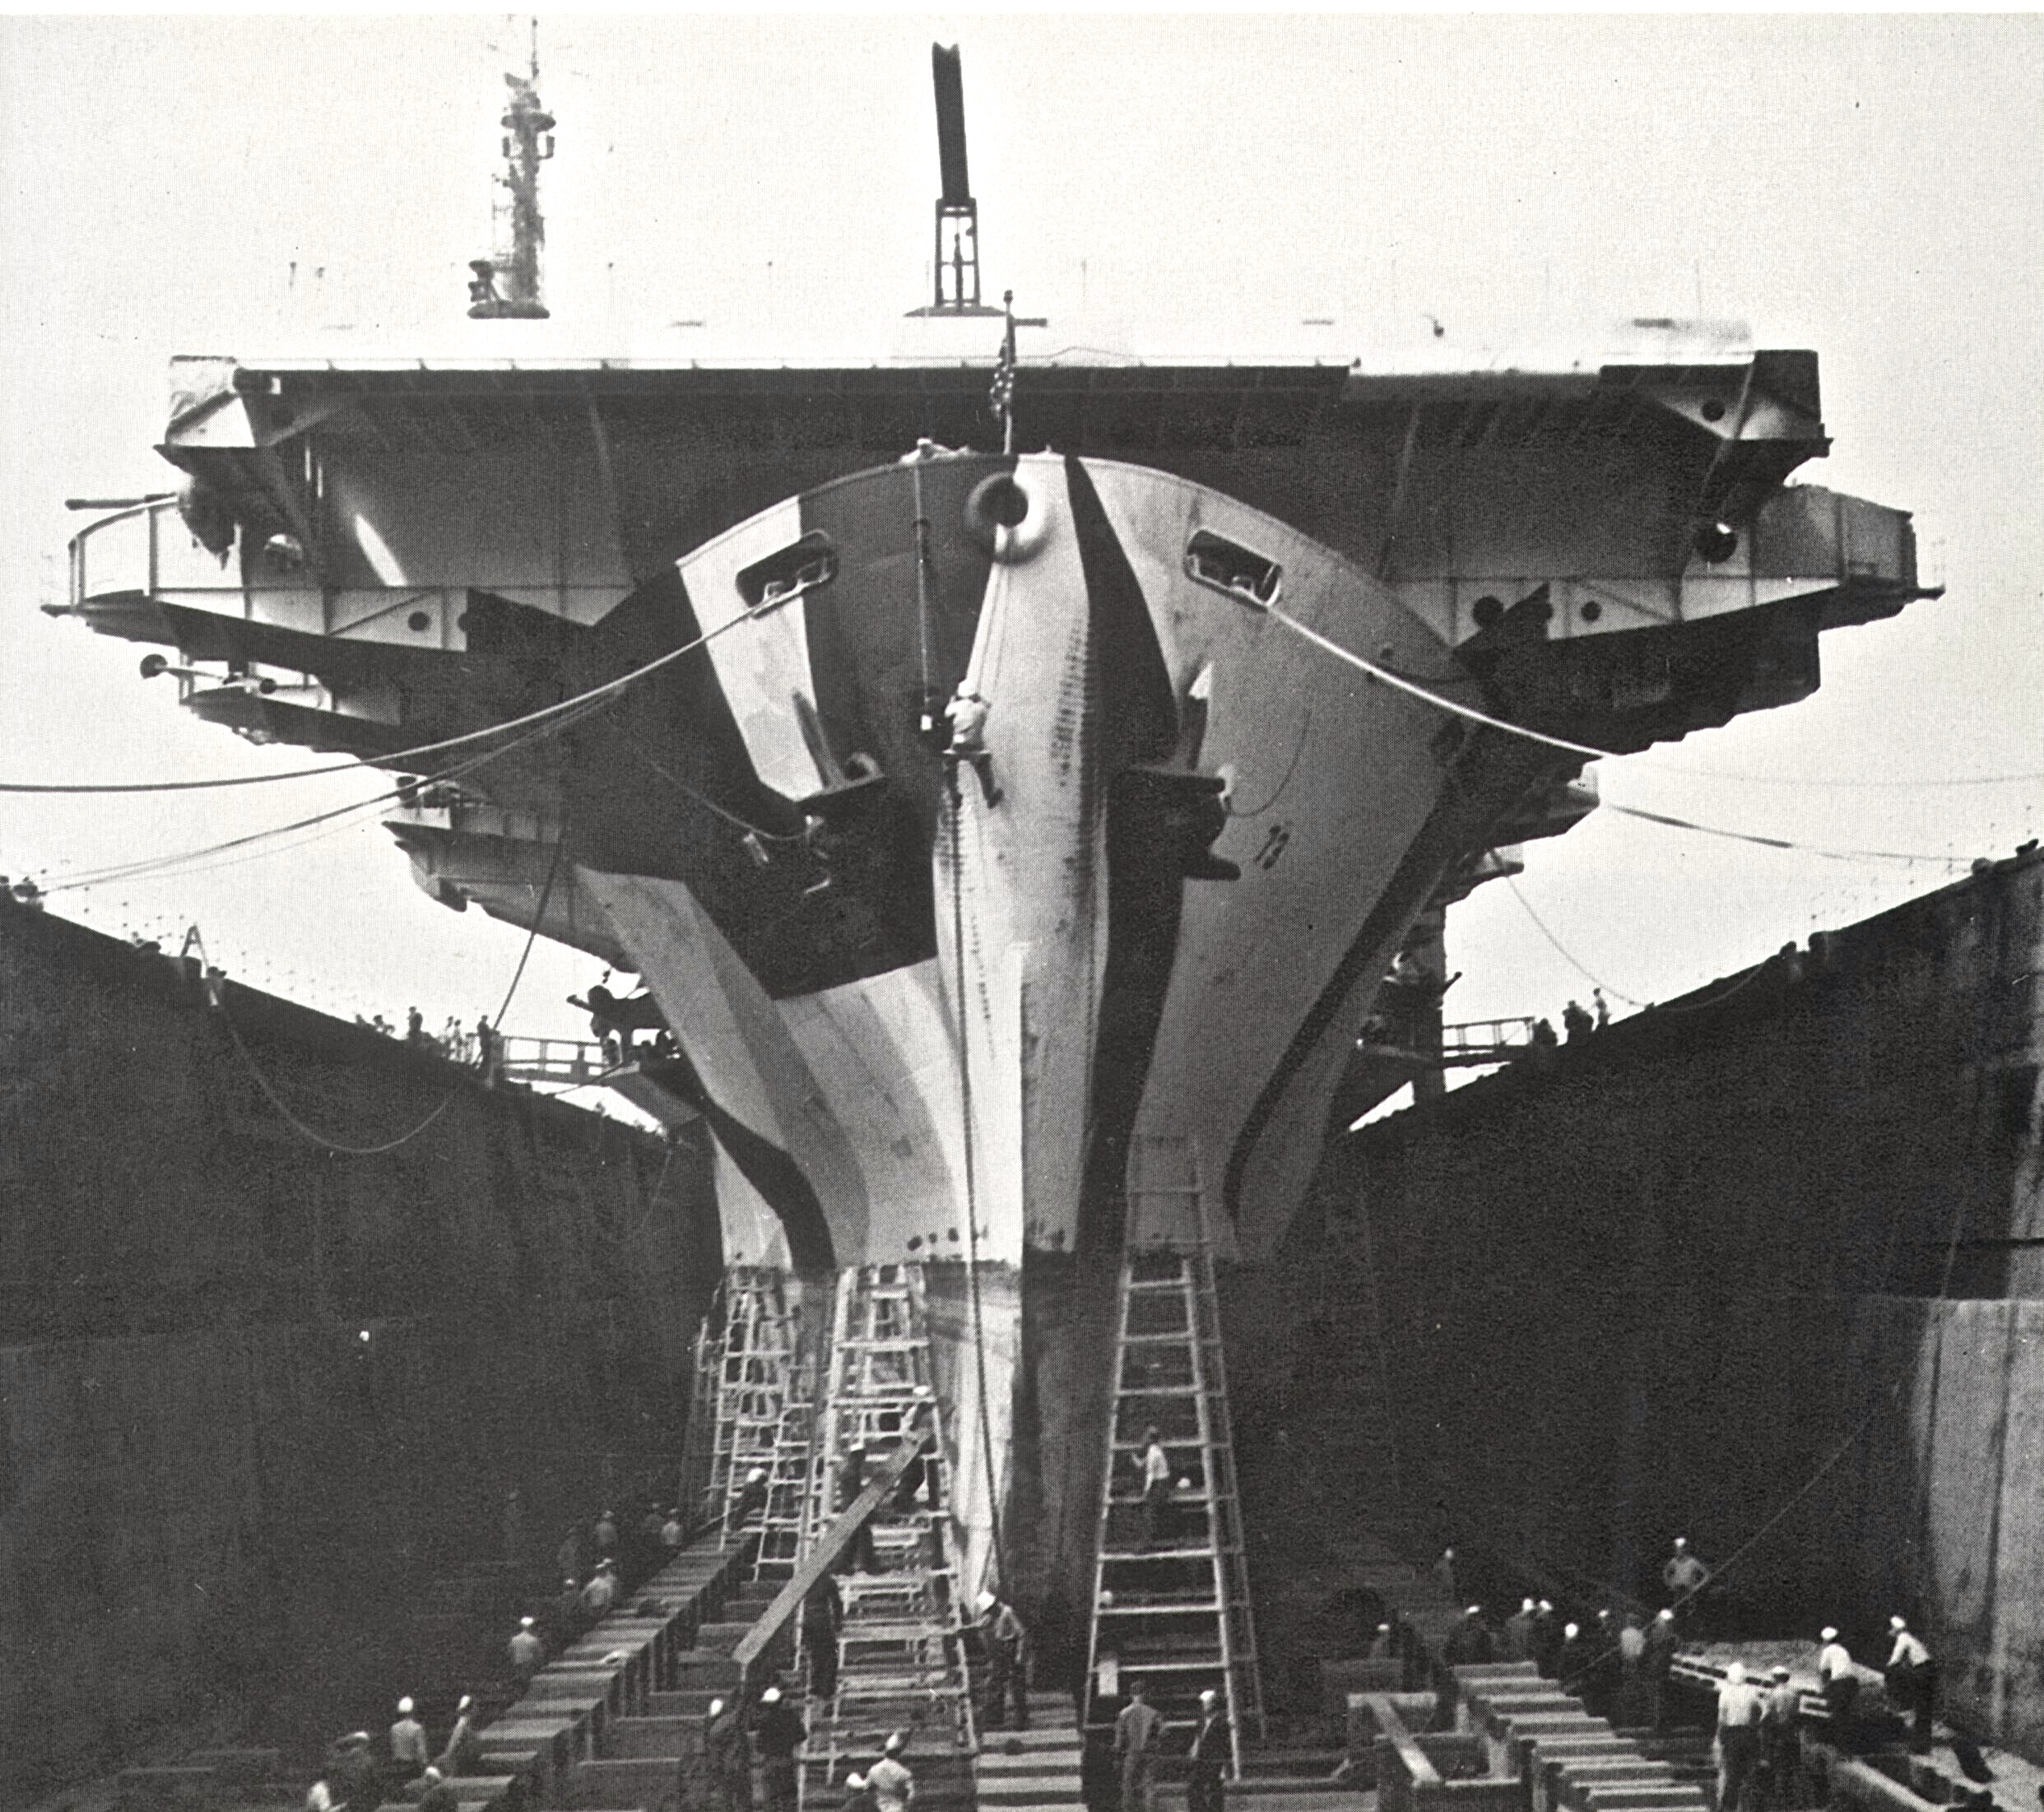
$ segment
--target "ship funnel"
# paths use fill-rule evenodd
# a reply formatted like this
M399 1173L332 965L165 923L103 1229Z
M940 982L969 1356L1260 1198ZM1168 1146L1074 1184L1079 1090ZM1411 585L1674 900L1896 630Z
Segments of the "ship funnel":
M495 211L497 249L490 258L472 260L468 314L473 318L547 318L549 313L541 299L541 262L545 235L538 193L540 165L553 156L555 118L546 112L537 94L537 25L528 75L505 74L510 97L502 119L504 172L499 179Z
M961 62L958 48L932 44L931 56L940 164L940 194L936 204L932 302L910 313L918 315L992 315L1001 312L983 305L978 241L977 205L970 193L964 110Z

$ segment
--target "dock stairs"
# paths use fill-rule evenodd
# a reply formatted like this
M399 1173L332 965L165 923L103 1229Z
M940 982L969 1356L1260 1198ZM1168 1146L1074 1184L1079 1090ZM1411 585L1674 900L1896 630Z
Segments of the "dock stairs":
M1233 1777L1243 1778L1245 1746L1263 1735L1263 1717L1213 1261L1205 1235L1196 1158L1189 1139L1139 1138L1131 1150L1128 1241L1119 1280L1113 1401L1096 1548L1085 1731L1092 1740L1111 1743L1115 1718L1133 1681L1146 1682L1153 1706L1164 1717L1166 1752L1181 1747L1196 1721L1200 1693L1218 1691L1233 1737ZM1143 1457L1153 1427L1168 1458L1173 1486L1153 1528L1145 1506Z

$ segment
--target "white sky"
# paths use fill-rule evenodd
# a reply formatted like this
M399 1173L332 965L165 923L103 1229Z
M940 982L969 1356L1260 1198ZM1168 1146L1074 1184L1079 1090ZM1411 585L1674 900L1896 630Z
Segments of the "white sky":
M1834 453L1805 477L1916 511L1951 592L1886 624L1828 636L1819 696L1605 771L1608 798L1807 843L1972 857L2039 834L2044 783L1919 791L1863 783L2043 771L2044 605L2044 30L2034 16L1712 16L550 17L541 26L542 95L561 123L547 185L549 343L578 353L773 345L821 330L885 349L922 293L936 169L927 45L960 43L987 281L1052 321L1043 342L1184 346L1239 355L1298 341L1302 316L1334 315L1342 356L1424 333L1424 309L1466 340L1491 323L1536 334L1627 315L1709 313L1750 319L1761 344L1817 348ZM170 354L491 345L462 315L462 263L486 249L500 70L522 59L523 25L490 17L0 18L0 340L8 423L0 446L0 779L187 778L300 764L303 751L254 750L179 713L169 681L141 682L133 648L36 612L63 586L63 497L163 488L170 470L155 458ZM107 929L173 935L197 921L215 958L244 978L337 1012L495 1013L523 936L430 904L373 820L260 860L61 895L57 906ZM1576 957L1624 995L1661 998L1949 879L1945 867L1835 862L1683 835L1607 814L1533 853L1523 891ZM215 841L365 795L369 784L318 781L224 794L52 802L0 796L0 871L43 878ZM1545 1011L1588 987L1498 885L1451 916L1452 1018ZM578 1036L586 1022L560 1000L597 966L542 945L509 1029ZM1704 778L1704 769L1794 781L1785 786Z

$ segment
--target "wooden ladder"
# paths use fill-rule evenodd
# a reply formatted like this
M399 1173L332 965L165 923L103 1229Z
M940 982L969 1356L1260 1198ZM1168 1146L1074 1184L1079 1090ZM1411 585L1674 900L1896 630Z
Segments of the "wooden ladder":
M1204 1229L1196 1152L1189 1139L1139 1138L1131 1151L1128 1243L1121 1270L1113 1400L1097 1543L1085 1724L1089 1732L1111 1733L1116 1709L1133 1680L1145 1680L1168 1730L1189 1730L1196 1721L1199 1693L1219 1692L1229 1717L1234 1776L1240 1777L1243 1742L1262 1735L1263 1717L1214 1271ZM1153 1426L1169 1461L1173 1486L1153 1530L1144 1506L1143 1456Z

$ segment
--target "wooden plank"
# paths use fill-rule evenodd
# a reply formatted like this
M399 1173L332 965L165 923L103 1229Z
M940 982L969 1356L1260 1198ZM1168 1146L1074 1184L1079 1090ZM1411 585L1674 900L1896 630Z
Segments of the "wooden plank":
M922 1424L927 1405L917 1409L917 1424L850 1507L840 1513L811 1552L732 1653L732 1657L747 1674L786 1625L797 1615L811 1591L833 1568L864 1522L892 1493L913 1460L930 1443L931 1433Z

